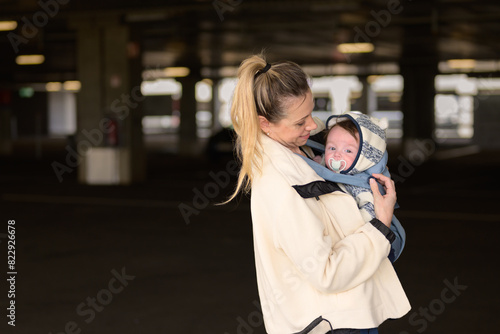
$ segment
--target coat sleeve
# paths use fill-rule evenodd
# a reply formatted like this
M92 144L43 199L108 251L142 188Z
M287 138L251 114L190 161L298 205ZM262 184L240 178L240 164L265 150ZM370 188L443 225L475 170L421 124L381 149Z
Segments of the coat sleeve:
M274 178L272 191L259 192L258 187L252 190L252 215L254 220L259 220L271 224L272 228L274 247L284 255L278 265L283 266L282 260L289 263L285 264L292 269L301 280L307 281L318 290L324 293L336 293L348 290L368 280L377 270L383 260L387 258L390 248L390 244L386 237L372 224L364 222L360 214L355 201L352 196L338 192L320 196L319 199L314 198L304 199L298 195L296 191L284 181L280 182Z
M394 214L392 220L390 229L394 233L395 237L395 241L391 245L391 249L390 253L389 258L393 263L398 259L402 252L405 245L406 239L406 235L405 231L403 227L395 215Z

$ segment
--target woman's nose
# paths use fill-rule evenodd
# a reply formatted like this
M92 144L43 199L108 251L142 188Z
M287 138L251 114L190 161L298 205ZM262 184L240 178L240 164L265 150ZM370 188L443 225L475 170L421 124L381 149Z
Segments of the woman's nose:
M317 128L317 124L315 123L313 118L312 117L308 117L308 119L307 130L310 131L315 130Z

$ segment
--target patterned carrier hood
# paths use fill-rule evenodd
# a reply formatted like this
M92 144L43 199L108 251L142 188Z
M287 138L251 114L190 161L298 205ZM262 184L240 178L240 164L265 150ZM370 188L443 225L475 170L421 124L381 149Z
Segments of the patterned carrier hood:
M353 122L358 129L360 146L358 150L358 154L350 168L341 172L344 174L356 174L364 171L378 163L382 158L386 150L386 131L385 127L379 119L357 112L351 112L343 114L330 116L326 122L326 128L328 129L336 123L349 120Z

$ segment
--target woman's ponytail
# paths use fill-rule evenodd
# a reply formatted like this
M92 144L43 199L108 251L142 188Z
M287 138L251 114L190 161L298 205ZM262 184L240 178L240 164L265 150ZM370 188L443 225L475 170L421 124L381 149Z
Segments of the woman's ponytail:
M231 118L234 129L237 135L236 142L236 150L237 156L241 163L241 167L235 191L225 203L231 201L240 191L249 192L251 187L254 172L260 173L262 160L260 139L263 134L260 126L259 116L263 116L270 122L275 123L286 117L286 111L284 107L288 98L293 97L304 96L309 91L309 84L308 77L298 65L292 62L281 62L273 64L268 64L263 55L255 55L241 62L238 72L238 82L234 91L231 109Z
M237 135L236 140L236 154L241 163L241 166L235 191L228 201L232 200L240 190L247 192L250 190L253 173L252 170L255 166L259 171L259 163L261 159L261 155L257 147L260 143L259 138L261 132L256 104L255 102L254 85L255 74L267 64L262 56L253 56L243 61L238 71L238 82L234 92L231 110L231 118L234 129Z

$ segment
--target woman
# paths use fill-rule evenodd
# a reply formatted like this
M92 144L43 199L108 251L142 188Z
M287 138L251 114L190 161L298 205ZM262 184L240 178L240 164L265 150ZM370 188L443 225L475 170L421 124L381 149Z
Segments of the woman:
M313 99L306 74L297 64L290 62L267 64L263 56L253 56L242 62L238 72L239 79L234 93L231 115L237 138L238 155L241 161L241 168L234 197L240 190L251 191L251 204L258 289L267 333L295 333L303 330L316 319L326 319L334 333L377 333L376 328L388 318L400 318L409 311L410 305L393 268L387 257L394 237L390 227L396 196L394 184L389 178L378 174L373 175L385 189L387 194L382 197L374 180L371 185L374 196L376 218L365 224L353 197L342 192L338 186L319 177L299 155L305 154L301 147L305 144L310 134L317 126L312 118Z

